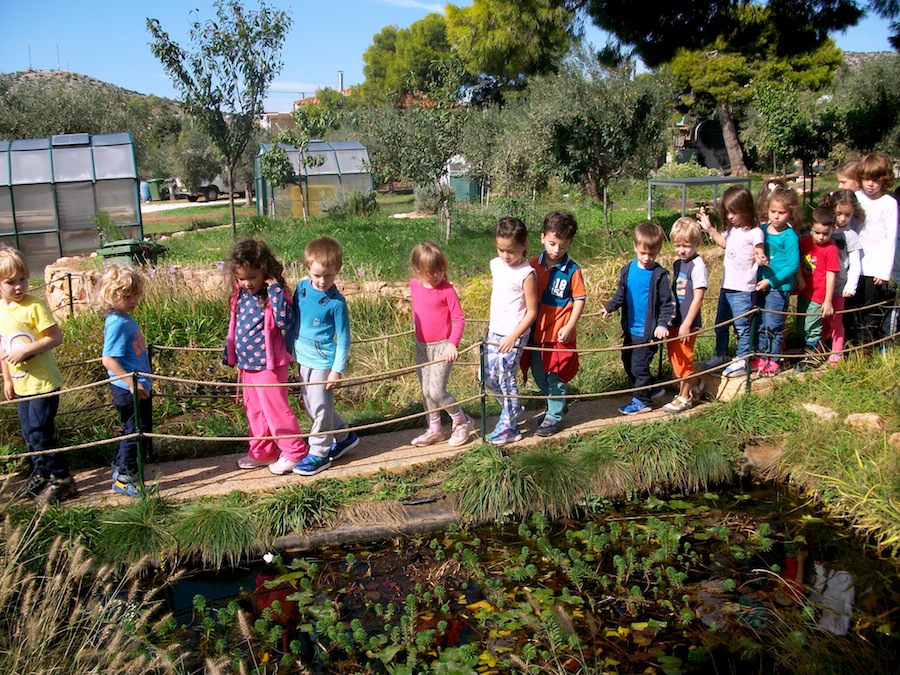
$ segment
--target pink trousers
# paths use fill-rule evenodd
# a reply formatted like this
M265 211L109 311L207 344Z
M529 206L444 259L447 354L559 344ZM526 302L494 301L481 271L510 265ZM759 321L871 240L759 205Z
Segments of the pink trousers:
M281 450L281 456L297 463L306 456L308 449L305 440L301 438L288 438L276 440L262 440L258 437L301 434L301 430L295 414L289 405L287 387L243 387L242 391L248 422L251 439L248 455L263 462L277 459ZM287 383L288 365L284 365L272 370L263 370L259 371L241 370L241 381L245 384L282 384Z

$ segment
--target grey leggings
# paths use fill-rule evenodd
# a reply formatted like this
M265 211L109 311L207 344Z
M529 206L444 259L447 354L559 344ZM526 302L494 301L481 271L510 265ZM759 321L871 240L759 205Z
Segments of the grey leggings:
M424 406L428 414L427 418L429 425L440 423L441 415L438 409L450 405L456 404L456 399L447 390L448 381L453 363L443 361L445 347L449 341L443 340L438 342L428 343L416 342L416 363L420 364L441 359L440 363L422 367L417 370L419 380L423 396ZM458 415L462 409L456 405L446 411L452 416Z

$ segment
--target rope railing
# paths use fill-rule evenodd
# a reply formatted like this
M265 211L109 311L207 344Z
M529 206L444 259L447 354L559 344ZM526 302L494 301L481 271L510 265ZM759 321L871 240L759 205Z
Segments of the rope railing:
M487 396L499 399L512 397L482 392L447 406L342 429L318 431L314 434L308 433L274 436L202 436L139 431L132 434L116 436L58 448L5 455L4 459L18 459L52 453L62 453L109 444L132 438L143 438L180 441L221 442L246 442L252 440L277 440L365 431L400 424L478 400L482 402L482 434L485 421L484 407ZM127 375L102 379L98 381L33 396L28 398L42 398L82 392L128 378L149 377L157 381L216 388L227 387L282 387L297 388L326 385L328 381L255 384L199 380L149 373L134 372ZM343 379L334 383L337 388L352 387L410 374L422 368L441 363L443 359L436 360L374 374ZM674 336L638 345L622 345L585 349L565 349L528 346L528 350L540 352L575 352L581 355L615 352L651 345L658 346L683 338ZM732 324L735 320L750 316L752 327L756 315L766 312L788 316L810 316L814 313L784 312L757 307L726 321L700 329L691 334L698 336ZM634 393L646 388L632 387L621 389L554 396L557 400L582 400L597 399ZM896 339L900 334L896 332L865 344L847 346L839 353L850 354L869 349ZM688 376L653 382L653 386L670 386L718 371L720 366L692 373ZM153 350L211 352L221 353L221 348L181 347L154 345ZM460 355L477 350L482 354L485 346L497 344L480 340L458 351ZM891 301L887 300L862 307L839 312L845 314L891 305ZM763 356L767 358L797 358L797 354L770 354L754 352L743 357ZM514 398L525 400L546 400L548 396L541 394L520 394ZM371 342L411 334L413 330L371 338ZM457 361L457 365L480 366L483 370L483 357L479 363ZM13 401L0 401L0 407L17 403ZM81 363L97 363L101 359L91 359ZM748 367L747 384L749 388L750 375ZM484 372L480 372L481 380L484 383ZM68 364L63 369L80 364ZM171 396L172 393L153 396Z

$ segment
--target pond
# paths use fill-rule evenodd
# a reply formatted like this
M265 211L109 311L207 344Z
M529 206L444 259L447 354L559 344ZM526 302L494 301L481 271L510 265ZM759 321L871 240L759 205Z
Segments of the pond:
M879 558L840 524L826 521L794 493L767 484L750 490L648 499L615 505L603 500L583 504L579 518L550 521L539 515L521 523L449 531L383 543L321 550L312 555L267 563L221 575L191 575L170 592L171 607L181 619L181 640L194 643L199 673L204 660L272 673L649 673L896 672L900 642L896 637L900 580L895 566Z

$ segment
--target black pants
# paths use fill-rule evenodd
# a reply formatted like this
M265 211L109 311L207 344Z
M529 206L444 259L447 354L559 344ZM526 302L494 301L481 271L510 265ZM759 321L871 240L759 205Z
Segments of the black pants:
M882 327L889 308L885 306L862 309L847 315L853 317L857 345L868 345L883 336ZM869 276L860 276L855 297L848 299L847 308L862 308L892 298L892 292L887 283L879 286L874 285L874 278ZM848 335L852 334L847 330Z
M624 368L627 375L635 386L642 388L633 393L633 397L647 405L651 404L650 388L654 381L651 372L651 365L658 348L658 343L648 341L641 336L626 334L623 339L625 346L638 345L642 346L622 350L621 355Z
M134 395L127 389L110 384L113 400L122 424L122 435L136 433L139 423L141 432L152 432L152 398L139 399L137 420L135 416ZM136 477L138 473L137 458L138 438L130 438L119 441L117 452L112 467L120 472ZM152 454L152 438L140 437L142 458L146 462Z
M59 446L55 433L55 419L59 405L59 394L41 398L26 397L18 400L18 408L20 427L27 450L36 452L55 448ZM65 455L61 453L47 453L49 454L31 456L35 473L46 478L55 477L60 478L69 476L69 468Z

